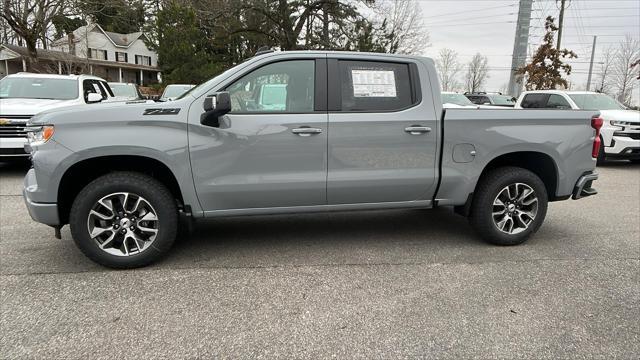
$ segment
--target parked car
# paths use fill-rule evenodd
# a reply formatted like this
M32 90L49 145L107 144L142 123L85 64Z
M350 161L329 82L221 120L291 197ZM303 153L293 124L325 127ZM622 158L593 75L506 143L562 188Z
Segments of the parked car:
M465 93L465 95L469 100L475 104L480 105L489 105L505 107L514 107L516 102L516 98L500 93L495 93L477 92L475 93Z
M109 82L108 84L112 91L116 99L127 100L131 101L132 100L142 100L144 99L137 85L133 83L129 83Z
M82 104L90 104L113 100L114 97L106 81L98 77L87 75L59 75L24 73L19 73L6 76L0 80L0 158L17 157L25 157L30 155L23 149L28 137L24 126L32 116L45 110Z
M174 100L190 90L195 87L195 85L185 84L171 84L166 87L160 97L159 101L170 101Z
M640 162L640 112L636 110L628 110L624 106L608 95L594 92L580 91L541 90L523 92L517 101L516 108L529 109L578 109L599 111L604 121L600 134L600 140L603 144L598 155L598 162L602 163L606 159L627 159L635 163Z
M72 237L82 252L95 262L115 268L129 268L147 265L169 252L176 236L180 214L193 219L242 215L451 206L467 217L479 235L493 244L513 245L522 243L540 228L550 202L593 195L600 123L598 111L492 110L443 109L433 60L416 56L315 51L276 52L257 56L198 86L186 95L171 102L150 104L100 104L93 107L61 109L35 116L30 121L33 168L26 174L23 193L30 214L35 221L53 226L59 238L61 225L70 224ZM259 97L269 86L278 92L266 102Z
M443 108L461 108L484 109L508 109L508 107L487 105L479 105L475 104L468 99L465 95L459 93L453 92L442 92L441 96L443 103Z

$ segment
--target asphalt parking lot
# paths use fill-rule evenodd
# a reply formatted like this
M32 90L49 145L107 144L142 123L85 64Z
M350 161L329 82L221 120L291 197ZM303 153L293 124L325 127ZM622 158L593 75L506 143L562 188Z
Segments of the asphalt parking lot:
M598 195L587 199L550 204L547 220L535 237L521 247L496 247L482 243L471 231L465 220L445 209L267 216L220 219L200 223L191 239L180 239L170 256L154 266L130 271L112 271L93 264L76 249L65 227L62 240L55 239L51 229L30 220L20 194L25 164L0 164L0 358L207 358L220 357L243 358L409 358L638 358L640 343L640 166L617 162L599 168Z

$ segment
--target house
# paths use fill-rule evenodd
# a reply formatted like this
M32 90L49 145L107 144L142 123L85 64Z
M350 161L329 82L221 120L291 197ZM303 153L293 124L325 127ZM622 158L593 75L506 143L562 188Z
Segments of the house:
M157 83L160 77L160 70L157 63L157 54L145 45L146 36L141 32L122 34L104 31L97 23L80 27L69 34L52 42L48 50L38 49L38 62L36 71L62 74L77 73L87 73L101 77L109 81L135 83L139 85L146 85ZM24 47L6 44L0 44L0 76L21 71L27 71L28 50Z

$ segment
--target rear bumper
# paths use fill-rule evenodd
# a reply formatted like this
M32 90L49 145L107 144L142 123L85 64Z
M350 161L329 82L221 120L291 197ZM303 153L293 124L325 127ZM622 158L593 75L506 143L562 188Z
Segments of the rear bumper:
M597 190L591 186L593 182L598 179L598 173L593 173L591 174L583 174L577 181L572 194L572 198L575 200L597 194Z
M58 212L58 207L56 203L39 203L31 200L30 193L37 189L37 184L35 180L35 174L32 168L27 174L24 181L23 196L25 204L32 219L37 222L52 226L58 226L60 223Z

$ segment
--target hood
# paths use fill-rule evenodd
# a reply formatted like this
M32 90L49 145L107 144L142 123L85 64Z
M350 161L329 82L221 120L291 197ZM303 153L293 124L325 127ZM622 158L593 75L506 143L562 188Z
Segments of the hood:
M0 115L34 115L46 110L67 106L75 101L73 100L36 99L16 98L5 98L0 100Z
M635 110L600 110L602 119L608 121L614 120L621 121L626 121L636 123L640 123L640 112Z
M87 124L90 123L103 123L129 121L134 121L158 119L157 113L151 114L144 114L149 110L161 111L165 109L177 110L178 112L183 111L185 106L178 106L179 102L167 103L158 103L142 100L144 101L120 102L104 102L92 104L85 104L61 107L42 112L30 119L29 124L42 124L44 123L56 125L73 124L80 122ZM172 116L160 116L160 119L171 120Z

